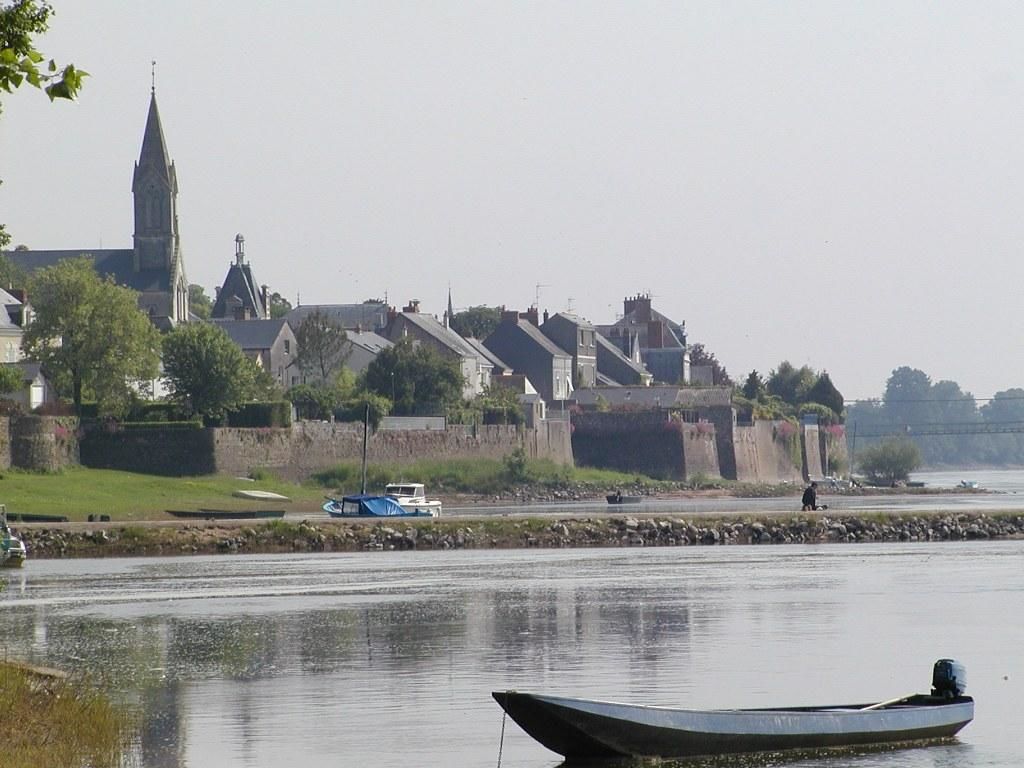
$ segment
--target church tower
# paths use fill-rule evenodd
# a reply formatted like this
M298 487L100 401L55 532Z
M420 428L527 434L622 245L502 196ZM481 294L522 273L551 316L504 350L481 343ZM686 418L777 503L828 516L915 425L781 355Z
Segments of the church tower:
M140 156L135 166L132 187L134 202L134 273L158 271L168 275L173 274L179 255L179 244L177 210L177 197L178 189L174 164L169 159L153 88Z

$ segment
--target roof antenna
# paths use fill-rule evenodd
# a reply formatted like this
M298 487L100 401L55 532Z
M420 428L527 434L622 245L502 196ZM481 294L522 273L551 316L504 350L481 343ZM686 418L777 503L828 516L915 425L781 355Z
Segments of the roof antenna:
M155 96L155 72L156 60L151 60L151 94Z

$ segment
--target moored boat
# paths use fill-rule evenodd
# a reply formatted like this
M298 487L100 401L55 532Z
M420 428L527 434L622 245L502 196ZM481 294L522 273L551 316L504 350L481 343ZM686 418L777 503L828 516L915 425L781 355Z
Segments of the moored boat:
M322 507L325 512L332 517L340 518L353 517L367 517L371 518L386 517L431 517L436 516L431 512L405 508L392 497L387 495L383 496L363 494L358 494L337 499L329 497Z
M23 542L7 524L6 509L0 504L0 566L7 567L21 567L27 558L27 550Z
M267 519L283 518L285 513L283 510L232 510L200 509L198 510L166 510L168 514L178 518L189 519L224 520Z
M607 503L612 505L627 504L638 504L642 502L643 497L639 495L625 495L620 492L616 492L615 494L608 494L606 497Z
M600 701L499 690L491 694L499 704L527 733L546 747L570 760L616 757L681 758L755 752L917 742L952 737L973 719L973 699L964 695L966 680L962 665L946 658L935 663L932 692L869 704L724 710L691 710Z
M442 505L440 500L426 498L425 485L418 483L392 483L385 486L384 495L393 499L406 510L421 515L440 516Z

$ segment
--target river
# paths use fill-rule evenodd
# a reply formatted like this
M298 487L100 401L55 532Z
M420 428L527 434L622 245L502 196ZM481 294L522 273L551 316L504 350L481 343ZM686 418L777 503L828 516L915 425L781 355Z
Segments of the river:
M799 766L932 768L1018 766L1024 754L1024 736L1018 722L1024 670L1024 541L1003 542L635 549L478 551L31 561L19 572L2 573L0 644L6 656L81 671L141 713L143 737L132 763L143 768L418 767L496 766L502 730L501 713L489 691L510 688L697 708L877 701L929 688L932 662L950 656L965 663L978 718L951 744L895 752L845 753L803 759ZM560 760L507 722L501 764L507 768L551 768ZM731 761L734 766L779 765L784 760Z

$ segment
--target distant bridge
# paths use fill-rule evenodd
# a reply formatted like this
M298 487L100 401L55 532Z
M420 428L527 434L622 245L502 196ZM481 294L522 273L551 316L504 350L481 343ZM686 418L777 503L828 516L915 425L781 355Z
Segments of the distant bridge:
M970 423L963 422L908 424L895 426L877 425L869 425L859 428L856 422L847 425L847 435L852 438L864 438L906 436L912 437L929 436L956 435L1005 434L1024 433L1024 421L1012 421L1014 422Z

